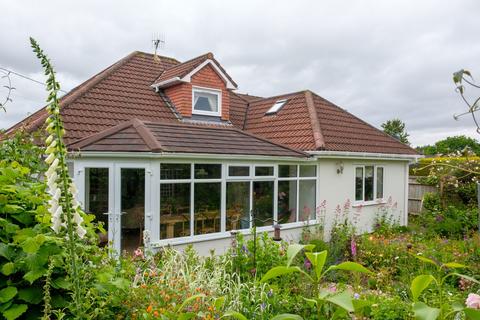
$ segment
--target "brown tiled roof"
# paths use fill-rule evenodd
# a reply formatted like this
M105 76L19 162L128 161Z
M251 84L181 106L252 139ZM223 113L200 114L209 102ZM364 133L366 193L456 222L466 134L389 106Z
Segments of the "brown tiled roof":
M214 57L212 53L210 52L176 65L169 68L163 71L161 75L152 83L154 84L159 83L176 78L182 78L188 74L205 61L209 58L219 68L232 84L236 87L236 84Z
M165 57L160 57L160 63L154 62L153 55L139 52L133 53L106 69L72 90L61 99L61 113L66 131L65 140L67 144L136 117L143 120L158 121L175 121L177 118L159 94L154 92L150 86L162 71L179 63L176 59ZM45 107L38 111L18 124L7 130L6 135L21 127L26 127L30 132L43 126L47 115Z
M391 137L330 102L307 90L295 93L260 99L254 99L246 105L244 129L255 134L299 150L310 151L326 150L331 151L364 152L400 154L418 154L415 150ZM277 100L288 99L287 103L276 113L271 115L265 114ZM238 120L233 124L238 125ZM242 114L238 110L237 115Z
M134 119L81 140L68 146L70 150L78 151L129 152L147 152L213 154L242 155L297 157L308 157L307 154L252 135L244 131L230 127L215 126L188 125L178 122L151 122Z
M320 150L404 154L416 154L415 150L401 143L332 103L309 91L304 91L266 98L230 92L230 121L237 128L294 149L308 151ZM182 121L182 117L178 114L169 98L161 91L156 93L150 85L164 75L170 76L174 74L181 76L187 74L206 59L210 59L224 71L211 54L206 54L183 63L169 57L160 57L160 62L156 62L151 54L134 52L96 75L71 91L61 99L61 114L64 121L66 131L65 142L69 144L135 118L149 122ZM22 127L30 131L37 130L44 125L47 114L44 107L5 132L7 135ZM281 99L288 99L287 103L275 114L265 115L266 111L277 101ZM125 136L131 132L124 132Z

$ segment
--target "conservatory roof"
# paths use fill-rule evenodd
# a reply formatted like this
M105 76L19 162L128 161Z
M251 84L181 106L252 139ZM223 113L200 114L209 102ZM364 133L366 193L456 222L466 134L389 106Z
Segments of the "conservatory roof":
M305 153L252 135L246 132L232 127L204 125L197 125L169 122L150 122L133 119L85 138L68 146L71 151L131 152L180 153L209 154L248 155L261 156L278 156L304 158L310 156Z

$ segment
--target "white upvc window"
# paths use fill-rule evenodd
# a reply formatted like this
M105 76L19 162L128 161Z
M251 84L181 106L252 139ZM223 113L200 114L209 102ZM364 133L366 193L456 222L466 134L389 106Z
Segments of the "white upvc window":
M355 192L355 203L375 203L383 200L384 196L384 167L375 165L359 165L355 167L354 175L355 174L354 180Z
M213 116L221 116L221 107L222 103L221 98L222 94L221 90L212 89L208 88L196 87L192 87L192 113L195 114Z

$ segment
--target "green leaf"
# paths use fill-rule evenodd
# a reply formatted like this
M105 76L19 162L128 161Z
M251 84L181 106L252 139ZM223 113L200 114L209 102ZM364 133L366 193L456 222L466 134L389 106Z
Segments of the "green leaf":
M440 309L427 306L425 303L421 302L418 302L414 303L413 308L415 319L422 320L433 320L437 319L440 314Z
M327 270L327 272L331 270L340 270L357 272L373 274L372 272L360 264L354 262L349 261L345 262L344 262L337 265L330 266Z
M178 320L189 320L194 318L197 314L193 312L186 312L188 313L183 313L178 316Z
M17 292L17 288L15 287L10 287L7 287L1 290L0 291L0 303L4 303L12 299L16 296Z
M303 318L301 316L293 314L291 314L285 313L287 314L282 314L274 316L271 320L303 320Z
M367 300L359 299L354 299L353 302L354 307L355 311L359 311L363 309L368 306L370 306L374 303L372 302Z
M415 257L423 262L431 264L437 267L438 267L438 264L434 261L430 259L426 258L422 256L416 255L414 255Z
M42 269L38 269L32 270L26 273L23 277L26 280L31 284L38 279L44 275L45 275L47 270L43 268Z
M10 308L3 312L3 316L8 320L13 320L18 318L24 313L27 311L28 307L26 304L13 304Z
M248 320L244 315L238 312L234 311L226 311L223 316L220 317L222 318L229 317L234 318L238 320Z
M205 297L205 294L198 294L193 296L192 296L184 300L182 304L177 308L177 311L180 311L184 309L188 304L194 300L198 299L196 298L201 298Z
M455 84L461 83L463 76L464 70L462 69L458 71L453 73L453 80Z
M293 260L299 252L305 248L305 246L300 244L291 244L293 245L289 245L287 249L287 266L290 266L293 261Z
M442 265L441 267L452 268L450 269L463 268L468 268L468 267L462 264L454 262L452 262L443 264Z
M475 283L478 284L480 284L480 281L470 276L465 275L457 273L451 273L451 275L454 275L465 279ZM448 274L447 276L449 276Z
M214 306L216 310L220 310L224 304L225 300L225 297L223 296L221 297L219 297L214 300Z
M476 309L466 308L464 310L466 317L466 319L471 320L480 320L480 310Z
M43 241L39 241L38 236L33 238L28 238L20 244L24 252L31 254L36 253L39 249L41 245L45 239L44 235L43 237Z
M24 313L25 313L28 308L29 307L25 304L13 304L10 308L3 312L3 316L8 320L12 320L16 319L22 315Z
M43 293L41 288L39 287L30 287L26 288L23 288L18 291L18 298L26 302L33 304L37 304L41 302L43 298Z
M306 255L314 267L315 273L318 281L318 279L320 279L327 256L327 251L325 250L326 251L311 253L313 252L307 252Z
M2 266L1 271L3 274L7 276L13 274L15 270L15 264L11 262L7 262L9 263L6 263Z
M325 300L335 304L349 312L353 312L354 308L351 296L350 295L346 290L342 292L334 295L328 296Z
M262 278L259 282L265 282L273 278L288 274L294 273L295 272L299 272L306 275L311 279L311 277L306 274L303 270L296 266L292 267L284 266L276 266L278 267L274 267L267 272Z
M414 301L416 302L423 291L429 286L432 281L436 281L434 277L431 275L419 275L412 281L410 290L411 289L413 300Z

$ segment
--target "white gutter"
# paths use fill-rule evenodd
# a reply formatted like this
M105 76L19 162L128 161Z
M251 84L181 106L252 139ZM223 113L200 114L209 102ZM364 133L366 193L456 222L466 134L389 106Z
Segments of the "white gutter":
M422 155L398 154L378 153L358 152L336 151L306 151L306 153L310 154L316 158L341 158L360 159L358 158L365 159L369 159L376 160L374 159L391 160L395 160L416 161L420 158L425 157Z
M74 159L85 158L139 158L158 159L162 158L175 159L201 159L224 160L263 160L268 161L309 162L316 161L316 159L312 157L305 157L273 156L262 156L227 154L224 155L220 154L211 154L189 153L164 153L142 152L111 152L89 151L84 151L82 152L70 152L70 157Z
M150 86L156 89L157 89L161 87L172 83L179 82L184 82L179 77L175 77L158 83L153 84Z

